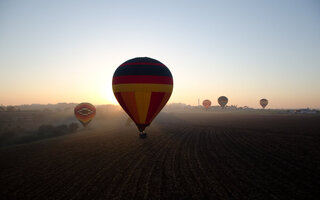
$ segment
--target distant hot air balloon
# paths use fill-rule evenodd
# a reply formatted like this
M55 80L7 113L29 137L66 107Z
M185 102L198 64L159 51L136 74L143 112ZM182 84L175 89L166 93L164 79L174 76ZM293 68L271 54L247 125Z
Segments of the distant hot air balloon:
M150 125L152 121L166 104L170 97L173 89L173 79L170 70L162 63L154 59L146 57L137 57L129 60L120 65L116 70L113 77L113 83L112 81L114 95L123 109L130 117L134 121L140 132L140 137L145 137L147 133L144 133L145 128Z
M92 104L88 103L81 103L75 107L74 112L76 117L82 124L85 128L88 125L95 116L96 114L96 109Z
M265 108L268 104L268 100L266 99L261 99L260 102L260 104L263 108L264 110Z
M207 109L211 106L211 101L207 99L202 102L203 106Z
M218 102L221 107L224 108L228 102L228 98L224 96L220 96L218 99Z

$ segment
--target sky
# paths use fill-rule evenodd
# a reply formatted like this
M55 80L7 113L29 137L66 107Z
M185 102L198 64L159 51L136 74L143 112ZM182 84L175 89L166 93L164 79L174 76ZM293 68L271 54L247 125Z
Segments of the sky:
M43 104L63 102L90 102L94 104L117 104L112 91L112 76L117 67L127 60L136 57L149 57L159 60L169 68L174 78L174 88L169 103L181 103L197 105L199 100L210 99L216 106L218 97L223 95L229 98L229 105L259 107L259 100L266 97L269 101L269 108L320 108L320 1L302 0L249 0L241 1L235 0L207 1L199 0L189 1L185 0L105 1L90 0L85 1L13 0L0 0L0 105L13 105L39 103Z

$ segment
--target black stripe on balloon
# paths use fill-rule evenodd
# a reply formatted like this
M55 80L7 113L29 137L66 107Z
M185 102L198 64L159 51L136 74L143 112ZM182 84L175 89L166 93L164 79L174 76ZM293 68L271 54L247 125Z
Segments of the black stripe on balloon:
M171 73L167 67L154 65L130 65L130 63L126 64L128 65L118 67L116 71L115 72L113 77L123 76L132 75L146 75L165 76L172 77Z
M155 59L154 59L147 57L138 57L128 60L121 65L125 64L134 63L140 63L138 62L143 63L157 63L162 64L161 62Z

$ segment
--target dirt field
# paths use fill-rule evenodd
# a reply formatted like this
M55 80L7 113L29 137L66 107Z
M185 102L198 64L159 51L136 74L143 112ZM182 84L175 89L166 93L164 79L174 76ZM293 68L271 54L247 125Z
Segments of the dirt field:
M0 149L0 195L1 199L161 199L320 199L320 116L294 115L223 113L162 113L147 131L150 135L145 139L139 139L137 130L132 124L128 126L125 120L103 128L96 128L92 127L75 134L27 144L8 147Z

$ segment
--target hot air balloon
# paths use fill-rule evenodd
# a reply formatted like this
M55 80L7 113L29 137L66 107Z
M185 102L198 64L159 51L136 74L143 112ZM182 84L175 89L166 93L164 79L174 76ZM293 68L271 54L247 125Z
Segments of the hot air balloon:
M74 108L74 112L76 117L82 124L85 128L88 125L95 116L96 114L96 109L92 104L88 103L81 103Z
M211 101L207 99L202 102L203 106L207 109L211 106Z
M268 104L268 100L266 99L261 99L260 102L260 104L263 108L264 110L265 108Z
M221 107L224 108L228 102L228 98L224 96L220 96L218 99L218 102Z
M173 89L173 79L170 70L162 63L154 59L146 57L137 57L129 60L120 65L116 70L114 74L112 83L114 95L123 109L135 123L140 132L140 137L146 137L145 128L150 125L152 121L166 104L170 97Z

